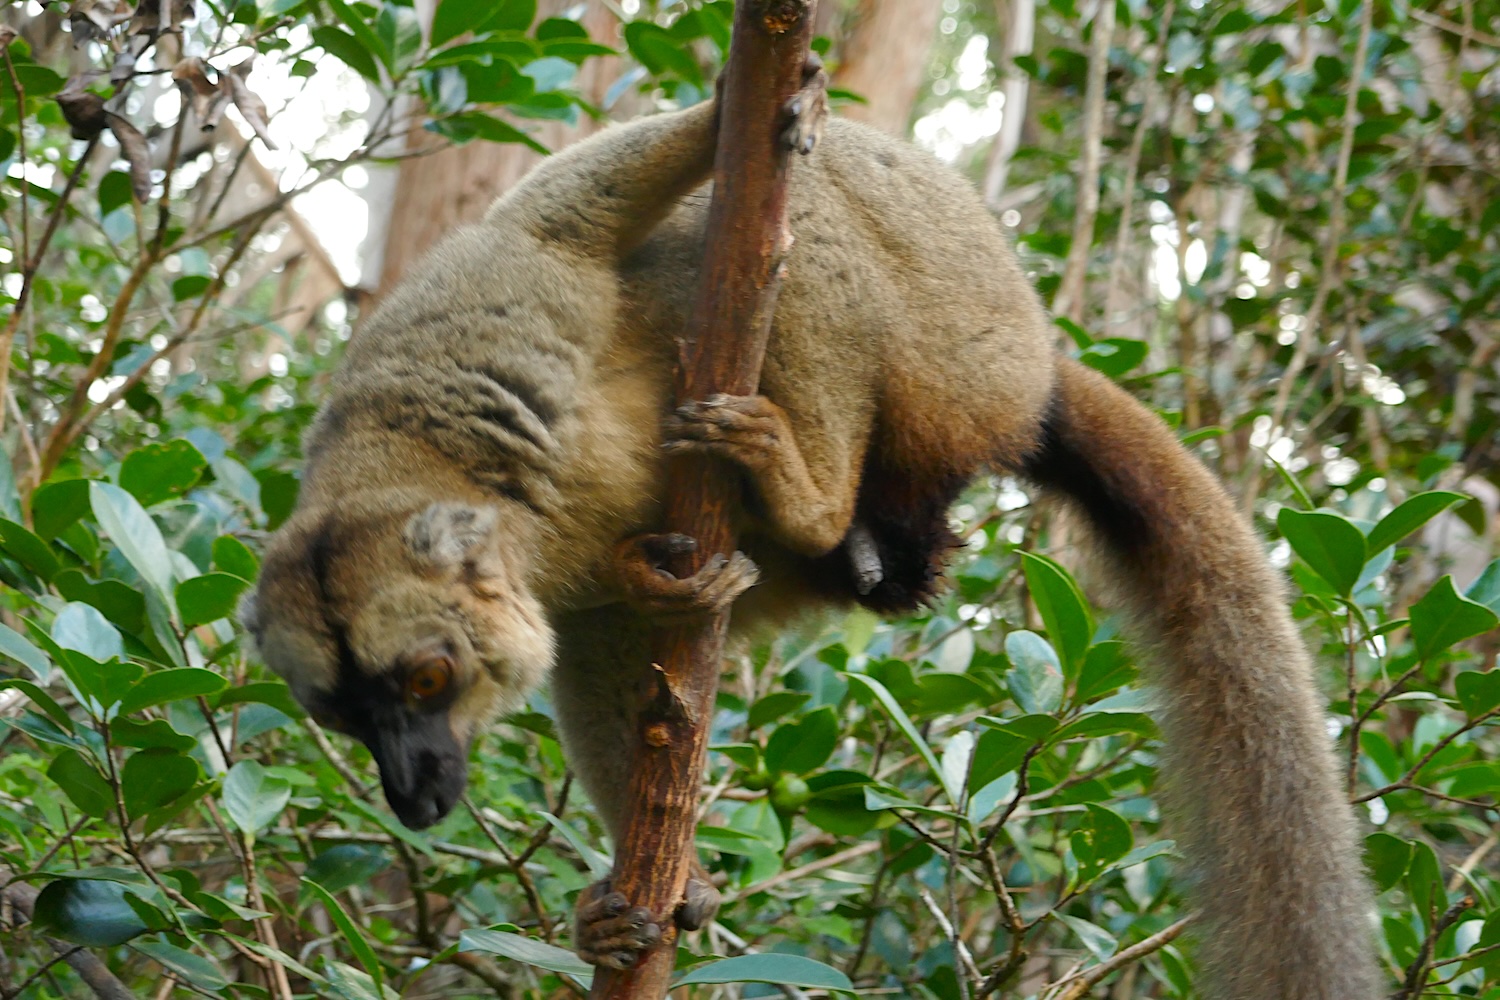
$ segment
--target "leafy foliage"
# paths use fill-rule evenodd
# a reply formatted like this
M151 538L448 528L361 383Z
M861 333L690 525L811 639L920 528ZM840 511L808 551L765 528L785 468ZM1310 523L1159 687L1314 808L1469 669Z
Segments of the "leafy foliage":
M200 7L74 3L67 28L95 73L64 77L57 5L5 44L0 110L8 379L0 388L8 462L0 464L0 889L17 918L0 929L0 993L20 997L81 996L82 982L49 942L89 949L126 988L235 996L567 995L588 973L564 947L571 899L609 867L596 817L571 792L545 694L478 744L469 807L417 834L384 809L365 750L324 734L245 652L232 612L258 571L257 548L294 500L300 439L349 323L339 306L289 319L287 269L272 256L281 205L355 165L391 157L394 117L341 115L300 153L302 179L247 211L230 197L245 159L190 151L198 123L229 108L251 133L285 143L244 59L250 52L299 87L337 76L351 92L422 99L444 140L535 143L529 124L592 112L570 89L579 65L615 50L529 0L444 0L427 32L405 3L267 0ZM1380 894L1383 962L1407 995L1500 996L1500 886L1493 851L1500 784L1499 562L1493 561L1497 322L1500 252L1497 149L1495 6L1430 11L1348 3L1323 7L1178 4L1171 15L1120 4L1105 86L1103 199L1085 262L1098 286L1080 320L1059 322L1077 355L1153 402L1243 501L1292 580L1290 600L1320 658L1352 799L1369 823L1366 863ZM1066 534L1017 482L979 482L954 512L966 539L949 594L919 616L885 624L859 612L742 653L724 674L698 847L726 883L720 922L689 937L680 959L692 995L779 996L775 985L956 1000L990 993L1065 996L1069 980L1146 941L1143 957L1121 967L1118 996L1188 997L1192 958L1169 827L1158 813L1157 734L1134 654L1070 575ZM1011 163L1009 211L1043 291L1058 287L1080 202L1074 174L1094 21L1068 0L1038 4L1039 44L1015 63L1031 82L1027 143ZM648 4L622 31L629 65L617 86L684 103L703 98L727 44L728 2ZM965 75L960 64L994 29L990 4L948 3L921 114L986 102L999 74Z

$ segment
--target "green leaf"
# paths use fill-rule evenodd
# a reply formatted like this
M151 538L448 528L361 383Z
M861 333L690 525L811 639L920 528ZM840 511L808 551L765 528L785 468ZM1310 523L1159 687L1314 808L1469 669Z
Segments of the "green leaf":
M1073 579L1062 566L1047 557L1023 551L1022 562L1028 587L1054 646L1061 656L1065 676L1069 678L1076 676L1085 656L1094 632L1094 623L1087 604Z
M91 504L96 520L133 568L165 599L172 589L171 563L166 544L156 523L132 495L121 488L105 482L94 481L89 484Z
M227 686L225 678L213 671L200 668L175 668L149 673L135 684L122 700L121 714L132 713L145 708L173 701L217 694Z
M108 579L92 582L79 570L72 568L59 571L51 581L54 588L66 600L87 604L96 608L112 623L128 632L139 633L144 627L146 619L145 599L141 592L118 580Z
M452 115L429 123L429 128L459 142L465 142L476 138L499 143L520 143L544 155L550 153L546 147L524 132L511 125L481 112L474 111Z
M1447 649L1456 643L1494 628L1500 620L1492 610L1459 594L1456 590L1451 575L1445 575L1417 602L1410 607L1411 634L1418 656L1426 660Z
M0 654L16 661L27 667L41 681L45 683L50 675L50 663L48 657L33 644L8 626L0 624Z
M1113 955L1117 947L1117 940L1095 924L1080 918L1057 913L1056 917L1071 929L1094 957L1100 961L1104 961Z
M481 30L488 32L525 32L536 18L537 8L536 0L491 0L488 6L492 13L481 25Z
M1414 841L1412 845L1413 853L1406 877L1406 885L1416 909L1425 926L1430 928L1447 907L1447 898L1440 864L1432 847L1424 841Z
M681 986L749 982L854 993L853 984L844 973L828 965L802 956L772 952L742 956L709 962L696 966L673 984L674 989Z
M1348 596L1359 577L1366 560L1366 545L1364 536L1353 523L1338 515L1319 511L1304 512L1282 507L1277 519L1278 527L1297 555L1341 596Z
M380 76L374 55L350 33L332 25L324 25L312 29L311 36L314 43L370 81L380 84Z
M67 878L51 882L42 889L36 900L32 918L33 931L88 947L109 947L121 944L150 929L127 901L127 888L116 882L77 878Z
M66 605L54 618L51 634L54 641L64 649L75 650L102 664L115 659L124 659L124 645L119 631L95 608L87 604L74 602Z
M53 760L47 771L48 777L62 788L72 802L87 815L97 818L103 818L113 812L115 804L113 791L105 777L76 750L66 747Z
M197 783L201 774L198 764L191 758L171 749L139 750L127 759L121 774L122 794L129 814L133 819L172 802L193 788Z
M221 708L243 703L256 703L268 705L289 716L294 719L302 719L306 712L297 701L284 681L275 680L248 683L240 686L226 689L217 701L217 707Z
M268 774L262 766L254 760L245 759L236 762L224 779L222 794L223 804L235 826L243 832L252 835L273 822L290 799L291 786L285 779Z
M500 955L550 971L569 975L586 985L592 982L593 967L570 952L539 940L508 932L483 929L469 929L461 932L458 950L462 952L481 952Z
M773 772L786 772L805 774L823 765L831 755L837 744L838 736L838 719L832 706L825 706L807 714L800 719L778 727L768 740L765 755L766 767Z
M1481 604L1500 615L1500 558L1490 562L1466 592L1466 597L1475 602Z
M801 707L811 698L810 694L802 692L786 691L773 692L758 700L749 710L746 725L748 729L753 730L765 725Z
M179 440L149 444L133 451L122 461L118 480L120 486L135 497L143 507L148 507L184 493L198 482L207 466L207 461L194 445L187 441ZM181 282L197 277L207 281L206 276L187 276L177 280Z
M1086 806L1088 813L1081 825L1070 837L1070 845L1079 865L1079 883L1084 884L1091 882L1113 863L1126 855L1133 846L1133 835L1127 821L1109 809L1091 803Z
M303 882L322 903L331 919L345 938L355 956L374 981L377 995L383 992L382 984L383 972L380 962L373 948L362 931L349 916L334 896L324 887L304 877Z
M1147 358L1148 346L1145 341L1123 338L1107 338L1091 344L1081 350L1077 356L1079 361L1112 378L1119 378L1142 363Z
M206 957L175 946L163 940L146 939L133 942L130 947L152 959L184 981L209 992L217 992L228 986L230 981L218 967Z
M185 580L178 585L175 596L179 616L184 627L189 628L234 616L239 597L249 586L248 581L238 576L220 572L212 572Z
M1375 882L1378 891L1383 892L1397 884L1406 873L1412 856L1411 844L1401 839L1383 832L1377 832L1365 838L1365 865Z
M54 722L65 731L73 732L73 720L50 694L36 684L23 679L0 680L0 690L13 688L21 691Z
M240 540L230 535L223 535L214 540L211 552L213 566L219 571L233 575L247 581L254 581L259 573L259 561L252 551Z
M1396 544L1410 535L1433 517L1454 504L1466 501L1471 498L1463 494L1444 491L1430 491L1413 496L1398 506L1379 521L1370 531L1367 543L1368 551L1373 554Z
M1488 672L1468 671L1459 673L1455 679L1455 687L1458 700L1471 720L1476 720L1500 707L1500 670L1492 670Z
M887 688L874 678L860 674L846 672L842 675L853 685L860 687L872 695L882 706L927 764L933 776L941 782L943 773L937 758L907 714ZM950 802L955 804L960 800L961 789L945 787Z
M467 32L506 30L525 31L535 16L535 0L443 0L433 18L430 40L433 47L441 45Z
M0 546L13 558L45 581L50 581L59 568L58 559L49 545L38 536L17 522L0 518Z
M1006 674L1007 684L1016 703L1027 713L1053 713L1060 707L1063 693L1063 679L1056 651L1041 636L1027 630L1014 630L1005 637L1005 651L1013 666Z
M389 860L384 851L356 844L343 844L333 846L319 854L306 868L303 874L304 880L321 885L328 893L337 893L352 886L366 883L389 866Z
M393 69L392 56L380 39L362 16L343 0L324 0L336 15L350 31L362 49L378 57L388 68Z

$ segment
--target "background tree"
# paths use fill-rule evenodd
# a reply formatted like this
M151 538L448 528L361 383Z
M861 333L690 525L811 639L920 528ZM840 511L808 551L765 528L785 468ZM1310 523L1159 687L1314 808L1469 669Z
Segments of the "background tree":
M0 717L0 996L571 996L587 972L563 950L571 898L609 865L593 813L571 793L544 695L479 743L469 807L420 835L393 823L362 750L321 732L245 653L229 617L264 533L283 518L295 493L300 437L360 306L339 294L378 251L358 244L364 193L422 221L466 219L535 157L603 117L703 99L726 50L729 5L671 0L573 4L296 0L196 4L86 0L7 6L0 36L0 338L9 360L0 388ZM1156 405L1240 496L1279 564L1320 663L1379 895L1383 959L1399 995L1500 997L1498 566L1494 559L1500 320L1500 8L1495 3L1142 5L961 0L919 5L937 21L882 56L858 37L901 2L827 4L824 48L841 87L867 89L868 105L983 185L1049 300L1065 286L1059 342ZM1035 509L1023 483L981 481L954 511L970 544L954 565L952 592L923 615L884 624L858 612L730 657L723 677L698 840L728 897L718 923L687 938L681 996L819 995L829 990L932 997L1190 997L1191 937L1157 800L1155 732L1131 653L1053 559L1071 558L1066 526ZM893 70L926 61L912 98L886 96Z

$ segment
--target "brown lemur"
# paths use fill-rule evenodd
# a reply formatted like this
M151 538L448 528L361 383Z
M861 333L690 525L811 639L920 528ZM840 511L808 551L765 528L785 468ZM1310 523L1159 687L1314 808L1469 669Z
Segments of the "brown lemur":
M1155 416L1107 379L1054 351L1052 326L1005 236L966 181L922 152L860 124L830 119L817 153L794 167L790 191L791 247L758 397L705 399L666 418L679 337L696 290L717 124L708 104L613 127L550 158L493 206L482 223L454 231L397 287L351 342L309 438L299 509L273 537L245 620L263 655L315 717L369 745L393 811L413 828L437 822L462 794L472 737L548 674L567 756L612 833L619 836L634 742L631 720L652 617L729 603L739 631L784 621L812 607L858 603L888 614L911 609L933 594L954 538L947 508L982 471L1020 475L1084 515L1113 593L1157 667L1177 835L1191 863L1203 924L1204 996L1221 1000L1371 1000L1378 992L1370 892L1360 871L1354 819L1340 784L1309 660L1258 538L1220 485ZM664 447L719 454L745 473L744 555L716 558L698 578L676 581L652 565L677 540L645 534L657 524ZM580 900L578 951L594 963L626 967L659 936L659 920L599 885ZM688 927L711 916L717 897L699 875L676 919ZM792 141L809 146L818 98L810 91Z

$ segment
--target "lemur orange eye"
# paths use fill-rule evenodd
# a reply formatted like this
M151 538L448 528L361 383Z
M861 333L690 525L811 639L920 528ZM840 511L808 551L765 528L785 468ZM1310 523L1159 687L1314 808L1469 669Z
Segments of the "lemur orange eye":
M452 664L450 659L444 658L428 661L416 667L408 674L406 682L406 692L409 697L417 701L429 700L439 696L446 691L451 681L452 673Z

